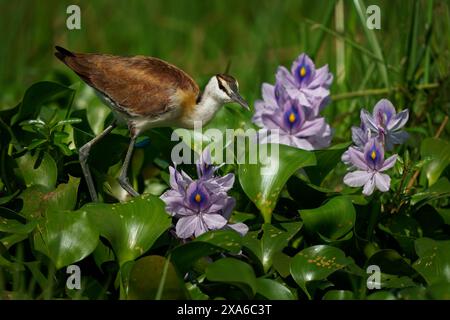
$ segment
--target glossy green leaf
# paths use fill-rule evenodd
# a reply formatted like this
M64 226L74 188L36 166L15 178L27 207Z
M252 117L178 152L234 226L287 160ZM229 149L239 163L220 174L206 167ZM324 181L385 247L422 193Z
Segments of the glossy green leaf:
M396 300L395 296L390 292L388 291L377 291L367 296L367 300Z
M234 258L222 258L209 265L206 271L206 277L209 281L226 283L234 285L238 287L246 293L250 298L254 295L256 291L256 277L253 270L250 265Z
M447 178L443 177L438 180L438 181L428 188L423 191L418 192L411 196L411 204L419 207L431 201L441 198L450 197L450 183Z
M344 196L339 196L331 199L319 208L306 210L301 210L299 213L305 225L305 228L313 232L315 232L331 240L336 240L344 236L353 228L356 217L356 213L351 200Z
M105 237L110 243L121 265L127 261L133 260L140 256L150 249L159 236L172 225L171 218L165 211L165 204L157 197L150 195L145 195L135 198L125 203L107 204L97 203L93 204L89 204L81 208L78 212L86 212L93 223L99 231L101 236Z
M450 142L440 139L433 138L429 138L423 140L421 144L421 154L422 158L431 157L433 160L428 163L423 169L423 171L427 179L430 186L437 182L441 174L444 170L450 163Z
M22 192L18 199L23 199L23 206L20 212L21 215L28 219L34 219L43 216L47 210L73 210L76 206L78 187L81 179L69 176L69 181L66 183L59 184L55 190L48 192L46 188L40 185L35 185L28 188Z
M39 113L41 106L45 103L59 96L71 94L75 91L72 89L57 83L47 81L43 81L34 84L30 87L26 91L21 104L18 111L12 119L11 123L14 124L24 119L29 118L36 118Z
M322 299L325 300L353 300L355 299L354 294L352 291L344 290L330 290L326 292Z
M270 279L262 278L257 278L256 281L256 292L267 299L272 300L294 300L295 297L290 289L284 285L274 280Z
M231 230L216 230L214 231L210 231L201 235L192 241L177 247L172 251L172 260L174 264L181 273L186 273L197 260L203 257L223 252L228 252L238 254L241 249L242 236L236 232Z
M320 186L322 182L329 173L335 168L337 164L341 162L341 157L350 144L351 143L342 143L332 146L323 150L314 151L315 156L317 160L317 165L305 168L308 177L313 184Z
M450 283L448 282L440 282L442 283L437 283L432 285L427 288L426 294L429 299L438 300L450 300Z
M99 236L98 232L89 219L87 212L77 212L49 210L39 224L34 234L34 248L48 256L54 263L57 269L74 263L81 260L93 252L96 247L99 240Z
M264 161L268 164L264 166L259 160L257 164L239 164L239 179L242 187L245 193L261 212L266 223L270 223L272 212L276 204L279 194L289 178L292 175L299 169L303 167L315 165L316 161L314 154L311 152L283 145L279 145L279 153L273 152L275 145L271 145L269 154Z
M382 273L381 274L381 288L386 289L390 288L401 289L409 287L413 287L417 285L412 279L406 276L399 276Z
M402 248L404 252L410 255L414 254L414 240L422 236L422 231L418 222L414 219L405 215L395 215L397 216L390 217L384 221L379 225L379 229L391 235L399 244Z
M243 244L246 247L258 258L266 273L273 264L273 258L276 253L281 251L287 246L289 242L300 230L302 226L302 222L292 222L290 223L282 223L278 225L265 224L261 227L263 233L261 239L258 239L258 233L250 232L244 237Z
M429 285L441 282L450 282L450 240L438 241L428 238L419 238L415 243L416 252L419 258L413 265L414 269L418 271L425 279Z
M415 274L415 272L409 262L396 251L392 249L381 249L372 254L368 260L366 265L375 265L379 266L383 273L395 275L407 275L411 276Z
M303 250L293 257L290 270L292 276L301 289L311 298L306 286L308 282L316 280L323 280L336 271L343 268L352 262L351 259L347 258L342 250L331 246L323 245L318 245L310 247Z
M37 221L32 221L26 224L23 224L16 220L12 219L8 219L1 217L0 218L0 232L10 233L27 234L31 232L36 226L37 225Z
M55 162L53 158L48 154L44 152L42 158L39 157L39 153L37 153L33 156L27 153L22 156L16 159L16 161L18 168L18 172L23 179L27 187L35 185L41 185L47 188L51 189L55 187L57 176L57 167Z
M129 277L128 299L133 300L153 299L157 298L166 300L175 299L186 299L186 289L182 280L176 272L172 263L163 257L154 255L141 258L134 263L131 269Z

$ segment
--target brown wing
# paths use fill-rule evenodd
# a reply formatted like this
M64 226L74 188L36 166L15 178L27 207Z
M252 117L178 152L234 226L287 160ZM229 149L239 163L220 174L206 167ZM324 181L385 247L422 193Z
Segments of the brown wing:
M57 46L58 51L55 55L75 72L88 84L106 95L117 104L139 115L153 115L164 113L170 105L170 99L178 89L195 96L199 94L199 87L192 78L180 69L160 59L142 56L124 57L100 54L89 54L73 53Z

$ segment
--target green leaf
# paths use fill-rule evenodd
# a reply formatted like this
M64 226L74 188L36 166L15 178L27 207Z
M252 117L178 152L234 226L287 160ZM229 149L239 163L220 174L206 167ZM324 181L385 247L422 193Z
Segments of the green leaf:
M447 178L443 177L438 180L438 181L428 188L421 192L416 193L411 196L411 204L417 207L419 207L431 201L442 198L449 197L450 195L450 183Z
M76 118L69 118L71 119L67 119L56 122L58 123L52 128L60 127L58 126L63 126L67 124L71 124L70 125L82 122L82 119Z
M256 291L256 278L253 270L250 265L246 263L236 259L232 258L224 258L216 261L207 267L206 272L206 278L210 281L227 283L239 287L249 297L253 297Z
M174 267L171 262L163 257L154 255L141 258L134 263L130 271L128 283L128 299L131 300L156 299L159 292L160 299L168 300L173 299L187 299L185 284L184 283L177 274Z
M287 246L289 242L302 227L302 222L293 222L289 223L282 223L278 225L264 224L262 227L263 234L261 240L257 239L258 234L254 232L250 232L244 237L243 244L245 246L259 259L264 270L264 272L268 272L273 263L273 258L276 253L281 251Z
M11 121L11 124L14 124L24 119L29 118L36 118L39 113L41 106L45 103L59 96L72 94L74 90L72 89L57 83L45 81L34 84L30 87L26 91L21 104L20 104L18 112L14 116Z
M33 156L28 153L16 159L16 161L20 173L23 178L26 185L28 187L35 185L41 185L51 189L55 187L57 176L57 168L56 164L54 160L49 154L44 152L42 158L39 158L39 153L37 153Z
M69 176L69 181L66 183L59 184L55 190L48 192L46 191L48 190L40 185L35 185L23 191L19 198L23 200L23 206L20 214L28 219L34 219L43 216L47 210L73 210L76 204L78 187L81 179Z
M305 225L305 228L313 232L315 232L331 240L336 240L344 236L353 228L356 217L356 213L351 200L344 196L339 196L331 199L319 208L299 211L301 217Z
M292 276L296 282L309 298L311 298L306 286L307 282L318 280L323 280L336 271L339 270L352 263L351 259L347 258L342 250L331 246L323 245L317 245L315 246L309 247L303 250L293 257L290 270Z
M437 283L432 285L427 288L426 294L430 299L439 300L450 300L450 283L448 282L444 282L440 283Z
M50 210L46 212L45 216L39 223L34 235L34 248L49 257L54 263L57 269L74 263L83 259L95 250L99 239L99 233L89 220L86 212L78 212Z
M422 173L423 172L428 180L429 186L433 185L438 179L444 170L450 163L450 143L444 140L433 138L427 138L422 141L421 146L421 154L422 158L430 157L434 160L430 161L423 169Z
M240 252L241 248L242 236L236 232L231 230L215 230L203 234L192 241L177 247L172 251L172 260L177 269L181 273L186 273L196 261L203 257L223 252L228 252L236 254Z
M265 165L260 162L256 164L239 164L239 179L242 187L245 193L261 212L266 223L270 223L272 212L276 204L279 194L289 178L292 175L299 169L303 167L315 165L316 161L314 154L311 152L283 145L279 145L279 150L278 154L272 151L277 147L272 144L270 149L271 151L265 160L269 164ZM247 154L246 159L250 159Z
M422 236L422 231L419 224L417 220L405 215L394 215L396 216L389 217L379 224L379 229L391 235L399 244L405 253L412 255L414 254L414 240Z
M383 273L397 275L407 275L411 276L415 274L415 271L409 263L396 251L392 249L383 249L378 251L371 255L367 262L367 265L375 265L379 266Z
M353 300L355 299L354 294L352 291L344 290L329 290L331 291L327 291L323 297L322 300Z
M295 297L290 289L284 285L272 279L258 278L256 281L256 292L267 299L272 300L295 300Z
M382 273L381 274L381 282L380 284L382 288L389 288L402 289L408 287L412 287L416 286L416 283L410 278L406 276L403 276L399 277L399 276Z
M429 285L441 282L450 282L450 240L442 241L438 241L428 238L419 238L415 243L416 252L419 258L413 265L413 268L423 276Z
M86 205L79 210L81 212L86 212L93 223L98 229L101 236L105 237L111 244L114 251L118 259L120 265L128 261L133 260L140 256L150 249L159 236L171 226L171 218L165 211L165 204L157 197L150 195L145 195L135 198L125 203L109 204L102 204L98 203Z
M396 300L395 296L390 292L388 291L377 291L367 296L367 300Z
M306 172L311 182L315 185L320 186L322 182L329 173L335 168L337 164L341 162L341 157L344 152L348 147L351 143L341 143L323 150L314 151L315 156L317 160L317 165L310 167L305 168L305 172Z
M32 231L33 231L37 224L37 221L31 221L30 223L24 224L23 224L16 220L3 218L4 217L0 217L0 232L19 234L28 234Z
M6 204L12 200L17 197L17 196L20 192L20 190L16 190L14 193L3 197L0 197L0 205L2 205ZM0 182L1 184L1 179Z

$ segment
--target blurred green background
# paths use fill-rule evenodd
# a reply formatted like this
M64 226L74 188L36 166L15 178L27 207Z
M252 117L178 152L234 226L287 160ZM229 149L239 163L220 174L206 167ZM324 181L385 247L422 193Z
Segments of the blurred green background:
M54 45L58 44L74 51L111 53L121 55L150 55L164 59L184 69L203 85L212 74L223 72L230 59L232 63L231 74L238 78L244 96L251 101L260 97L261 82L273 82L277 66L281 64L290 67L291 62L303 51L315 59L317 67L328 63L335 77L332 89L335 102L327 110L325 114L332 124L347 123L342 127L347 129L356 118L347 116L355 113L361 107L371 108L380 97L389 97L398 108L410 107L414 109L413 124L427 123L426 129L431 136L448 110L448 76L450 68L450 26L449 1L440 0L418 1L349 1L304 1L296 0L284 1L238 0L188 1L176 0L154 1L56 1L11 1L1 0L0 32L2 41L0 48L0 109L10 108L18 103L26 88L34 82L46 79L55 80L59 72L69 75L71 82L79 82L78 78L53 57ZM66 7L75 3L81 7L81 30L68 30L66 26ZM381 30L370 30L365 27L366 7L375 4L381 8Z

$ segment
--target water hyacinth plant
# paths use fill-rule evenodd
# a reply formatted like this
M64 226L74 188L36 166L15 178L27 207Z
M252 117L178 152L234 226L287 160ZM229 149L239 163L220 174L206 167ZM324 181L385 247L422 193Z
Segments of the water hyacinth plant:
M383 172L393 167L397 159L397 155L393 155L385 160L385 150L392 150L394 144L400 144L404 142L408 136L406 132L401 130L408 120L408 109L404 110L397 114L391 102L386 99L382 99L376 104L372 115L366 110L361 110L361 123L360 127L352 127L352 138L354 145L350 147L342 156L342 161L349 166L350 172L345 175L344 179L344 183L352 187L359 187L363 186L363 194L367 196L373 193L375 187L382 192L387 192L390 187L390 177Z
M228 222L235 204L235 199L227 195L227 191L231 189L234 183L234 174L230 173L223 177L215 176L215 173L218 167L211 164L211 157L209 148L205 148L196 166L197 167L198 179L194 180L184 172L179 173L175 167L169 167L170 175L170 185L171 189L162 194L161 198L166 204L166 211L173 216L178 219L176 225L176 235L183 240L193 236L196 237L210 230L216 230L226 228L232 229L243 235L247 234L248 228L244 223L229 224Z
M283 66L278 67L275 86L265 83L261 86L263 99L255 102L255 113L252 120L255 124L264 129L260 131L261 142L275 142L306 150L313 150L325 148L330 145L332 133L329 125L319 113L329 102L329 88L333 79L332 75L328 70L328 66L324 66L316 70L314 63L306 54L302 53L293 63L290 72Z

